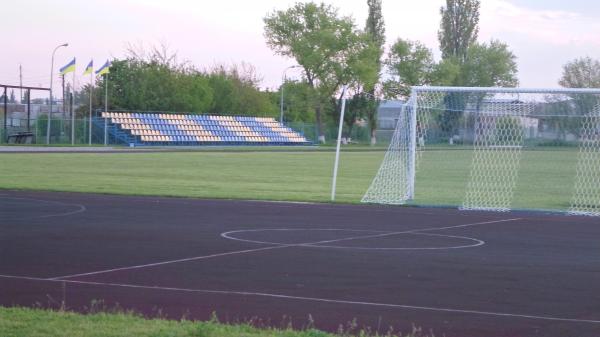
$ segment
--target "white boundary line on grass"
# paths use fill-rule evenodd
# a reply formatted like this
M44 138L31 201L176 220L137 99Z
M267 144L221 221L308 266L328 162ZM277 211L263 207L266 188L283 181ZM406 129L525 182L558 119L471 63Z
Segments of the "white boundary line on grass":
M131 270L164 265L176 263L207 259L217 257L250 253L261 251L278 249L290 247L301 247L311 245L316 245L326 243L331 243L352 240L373 238L390 236L395 235L428 231L433 231L449 229L461 228L480 225L508 222L522 220L522 218L514 218L508 219L496 220L442 227L432 228L414 229L405 231L393 232L381 234L367 235L338 239L296 244L277 245L273 246L235 251L185 258L138 265L128 266L96 271L47 278L47 280L61 280L78 277L102 274L119 271Z
M174 287L149 286L130 284L95 282L89 281L65 280L49 279L19 276L0 275L1 278L47 282L58 282L72 284L115 287L150 290L171 291L194 293L247 296L252 296L292 300L308 301L337 304L369 306L413 310L454 313L457 314L468 314L488 316L514 318L579 323L600 324L600 320L582 319L537 315L484 311L464 309L399 304L335 299L289 295L270 293L242 291L178 288Z

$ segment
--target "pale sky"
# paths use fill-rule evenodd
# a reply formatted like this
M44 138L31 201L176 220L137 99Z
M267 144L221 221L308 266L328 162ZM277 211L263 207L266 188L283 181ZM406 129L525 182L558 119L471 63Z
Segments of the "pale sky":
M127 43L150 45L165 42L178 54L180 60L187 60L199 68L209 67L217 63L238 63L243 61L253 64L264 79L261 86L274 89L280 84L283 68L294 64L294 60L275 55L266 45L263 33L263 16L275 9L285 9L294 4L295 0L214 1L188 0L91 0L82 1L53 0L8 1L2 6L3 50L0 65L0 83L18 84L19 64L23 66L23 84L49 87L51 52L56 45L67 41L70 47L59 49L56 55L55 71L76 56L78 82L85 80L80 75L91 58L98 67L108 58L122 57ZM498 39L507 43L518 58L519 78L522 87L557 87L563 64L577 57L588 56L600 59L600 2L586 0L482 0L479 41ZM388 46L399 37L422 41L439 57L437 34L440 19L439 10L445 0L382 0ZM340 14L352 16L359 27L364 26L367 13L366 0L327 0L340 9ZM298 77L292 68L287 76Z

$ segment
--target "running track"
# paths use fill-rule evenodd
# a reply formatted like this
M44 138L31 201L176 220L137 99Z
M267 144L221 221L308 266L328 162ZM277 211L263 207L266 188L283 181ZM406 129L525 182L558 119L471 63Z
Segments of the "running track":
M524 213L480 213L455 210L348 205L307 204L117 196L63 193L0 191L0 305L58 307L63 303L72 310L88 311L93 302L107 309L118 307L135 310L150 316L160 315L172 318L206 319L215 311L221 320L236 322L251 320L257 324L303 328L312 320L317 328L333 331L355 319L359 327L386 332L391 327L406 334L414 324L439 336L580 336L600 336L600 220L592 218Z

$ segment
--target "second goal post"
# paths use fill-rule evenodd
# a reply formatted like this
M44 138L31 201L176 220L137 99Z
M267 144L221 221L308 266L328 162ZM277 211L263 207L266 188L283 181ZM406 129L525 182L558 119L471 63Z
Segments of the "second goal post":
M398 204L410 203L437 204L443 199L464 209L506 211L516 208L550 209L574 212L583 207L579 212L589 215L600 215L600 167L594 164L600 157L600 89L543 89L440 87L414 87L410 97L399 113L391 141L378 172L361 201L369 203ZM527 192L541 183L549 184L547 191L552 191L553 184L562 186L555 198L556 202L545 205L534 196L528 205ZM442 172L444 164L454 165L449 172ZM423 194L418 191L422 185L429 186ZM435 161L445 155L446 160ZM544 186L537 186L544 194ZM515 198L520 201L515 207ZM455 179L446 183L445 179ZM529 152L536 150L545 152Z

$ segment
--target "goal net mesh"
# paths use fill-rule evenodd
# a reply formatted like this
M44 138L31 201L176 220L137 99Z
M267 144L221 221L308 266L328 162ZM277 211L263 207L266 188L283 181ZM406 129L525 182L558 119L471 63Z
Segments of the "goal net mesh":
M596 216L600 216L600 115L600 103L590 113L583 117L581 133L580 148L576 176L575 188L569 213Z
M397 116L396 127L381 166L362 200L367 203L402 204L406 203L455 205L468 210L508 211L515 208L565 210L575 214L600 215L600 90L573 89L455 88L417 87L413 89L413 93Z

